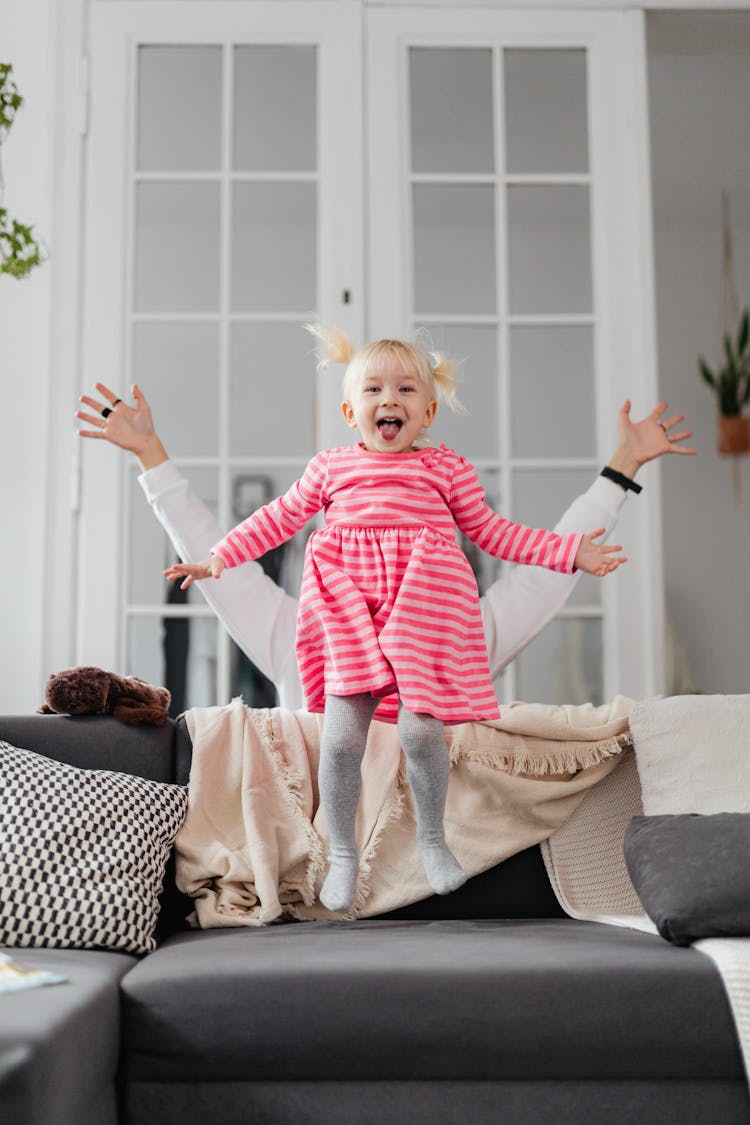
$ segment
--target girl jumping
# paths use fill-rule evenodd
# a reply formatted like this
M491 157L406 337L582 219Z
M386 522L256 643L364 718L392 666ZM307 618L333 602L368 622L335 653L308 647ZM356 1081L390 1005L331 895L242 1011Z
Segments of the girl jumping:
M346 422L362 439L356 444L318 453L288 492L257 511L226 535L203 562L175 564L163 572L170 580L181 577L183 589L195 580L221 577L222 570L256 558L291 538L322 508L327 526L311 535L307 545L297 621L297 657L308 710L324 713L318 787L330 834L329 868L319 899L330 911L348 911L354 902L358 868L355 822L361 784L361 765L371 719L397 723L416 809L418 844L428 883L437 894L448 894L467 878L447 845L443 822L450 766L442 725L500 717L491 681L475 577L456 539L456 526L481 549L496 557L566 573L579 570L602 577L626 561L617 545L597 544L603 528L584 534L561 535L513 523L488 508L475 468L452 449L424 447L424 435L434 420L439 400L456 405L456 363L409 342L382 339L359 350L339 331L310 326L326 348L321 364L345 363L342 410Z

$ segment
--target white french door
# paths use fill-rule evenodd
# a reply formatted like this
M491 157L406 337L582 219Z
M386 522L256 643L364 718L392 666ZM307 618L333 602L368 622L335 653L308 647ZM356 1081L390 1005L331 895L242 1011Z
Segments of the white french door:
M318 446L314 348L302 325L313 320L336 321L359 340L363 332L362 134L359 90L361 17L356 7L334 3L131 3L94 0L91 10L91 115L88 179L85 387L100 379L124 395L132 382L139 383L151 404L165 447L224 530L291 484ZM242 691L248 702L273 703L273 698L200 598L167 586L160 573L175 553L151 514L136 479L136 468L102 443L86 443L84 462L79 591L78 658L170 686L175 707L206 705ZM271 576L295 588L301 553L297 544L265 560ZM330 390L321 379L321 397L329 399Z
M292 482L315 449L352 440L338 414L339 386L335 373L315 379L311 343L300 326L312 318L339 324L357 341L427 330L437 346L467 359L461 394L468 417L441 416L433 432L477 463L492 504L521 521L550 526L575 494L586 488L614 446L616 405L628 395L637 414L655 403L643 26L640 13L369 6L365 3L91 0L91 105L87 181L84 389L101 379L122 393L136 380L151 400L161 435L174 460L225 528ZM145 504L133 466L102 443L85 443L78 602L78 659L167 684L186 706L222 701L239 691L256 701L249 668L199 596L172 602L160 575L173 550ZM656 472L651 470L647 491L628 510L618 531L632 561L607 583L584 578L569 605L497 685L503 697L573 702L661 690L661 569ZM293 548L267 564L294 591L301 553ZM499 573L493 559L475 560L484 586Z
M631 396L636 414L656 404L642 14L569 10L431 10L397 8L371 11L368 23L369 246L370 250L369 326L371 336L427 331L437 347L465 358L462 394L469 416L438 415L432 437L454 446L478 465L491 505L521 522L550 527L575 496L586 489L616 444L616 406ZM647 492L627 511L619 532L631 561L607 582L584 577L559 617L507 671L498 689L502 697L577 703L602 700L618 691L640 696L660 688L662 608L657 482L652 478ZM481 586L499 575L500 565L485 556L475 560Z

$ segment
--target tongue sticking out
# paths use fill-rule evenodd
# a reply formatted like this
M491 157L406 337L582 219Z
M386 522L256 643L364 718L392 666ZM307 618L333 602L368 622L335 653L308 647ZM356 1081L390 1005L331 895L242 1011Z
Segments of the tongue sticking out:
M392 441L397 437L401 427L400 422L394 421L383 421L378 424L378 428L381 435L386 441Z

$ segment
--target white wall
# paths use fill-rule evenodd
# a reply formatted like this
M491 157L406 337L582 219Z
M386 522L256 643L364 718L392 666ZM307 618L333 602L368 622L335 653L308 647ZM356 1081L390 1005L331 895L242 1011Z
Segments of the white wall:
M45 564L45 513L47 473L48 387L52 370L50 361L52 268L50 261L23 282L0 275L0 409L2 413L0 459L0 507L3 530L3 573L0 593L0 713L26 712L35 708L42 699L42 625ZM12 63L14 80L26 100L1 151L5 181L4 203L13 218L30 222L53 244L54 155L53 122L55 58L55 0L0 0L0 61Z
M750 146L748 142L747 108L750 103L750 14L661 14L649 18L649 67L660 394L688 415L700 454L693 460L670 458L662 472L665 578L668 611L685 649L695 688L703 692L750 692L750 457L726 458L716 452L715 400L698 375L697 356L704 353L711 365L718 359L720 343L721 193L724 188L731 194L735 262L740 304L750 304ZM733 476L736 472L742 490L735 500Z

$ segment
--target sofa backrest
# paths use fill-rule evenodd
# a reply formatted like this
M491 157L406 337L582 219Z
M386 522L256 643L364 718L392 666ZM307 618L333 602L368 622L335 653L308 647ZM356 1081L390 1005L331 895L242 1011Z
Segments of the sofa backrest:
M36 715L0 717L0 739L18 747L36 752L54 760L87 769L103 769L127 773L163 782L174 782L177 778L176 721L170 720L163 726L138 725L128 726L108 716L84 716Z
M163 726L125 725L111 717L91 716L26 715L22 716L0 716L0 739L59 761L87 769L103 769L129 773L154 780L188 785L192 744L184 719L170 720ZM476 876L452 894L432 897L394 912L387 917L409 919L565 917L547 879L539 847L535 846ZM158 933L160 937L178 927L190 911L190 903L174 886L174 858L167 868Z

